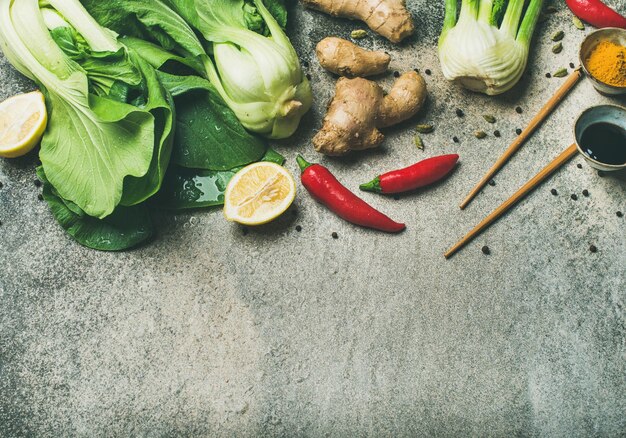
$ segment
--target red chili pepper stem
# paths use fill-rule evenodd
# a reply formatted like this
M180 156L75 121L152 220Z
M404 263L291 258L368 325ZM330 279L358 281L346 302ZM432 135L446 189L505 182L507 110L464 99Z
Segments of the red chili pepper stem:
M359 186L361 190L369 192L378 193L382 193L382 189L380 185L380 177L376 177L375 179L367 183L363 184Z
M301 173L304 173L305 170L313 165L314 164L310 163L304 159L301 155L298 155L296 159L301 171Z

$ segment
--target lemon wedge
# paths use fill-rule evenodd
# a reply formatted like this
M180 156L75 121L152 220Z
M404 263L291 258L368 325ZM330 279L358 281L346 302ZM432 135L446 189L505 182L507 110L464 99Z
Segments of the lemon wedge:
M9 158L13 158L23 156L32 150L39 142L46 128L47 122L47 113L43 94L38 91L17 95L6 100L0 104L0 157Z
M269 162L258 162L244 168L233 177L226 188L225 194L224 213L227 220L246 225L260 225L270 222L284 213L294 201L296 193L296 184L292 175L283 167L277 164Z

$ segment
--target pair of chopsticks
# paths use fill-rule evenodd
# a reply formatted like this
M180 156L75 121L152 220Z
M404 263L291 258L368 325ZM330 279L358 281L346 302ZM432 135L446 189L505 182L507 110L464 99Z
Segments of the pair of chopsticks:
M461 204L459 208L464 209L493 177L522 146L535 131L555 109L581 79L583 74L580 66L569 77L523 131L479 182ZM523 186L510 198L497 208L445 254L446 259L450 257L476 237L514 206L553 173L577 154L576 144L572 144L556 158Z

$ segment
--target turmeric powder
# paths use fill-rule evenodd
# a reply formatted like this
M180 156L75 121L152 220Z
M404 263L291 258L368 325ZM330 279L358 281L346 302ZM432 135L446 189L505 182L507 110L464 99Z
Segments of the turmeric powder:
M588 69L592 76L603 83L613 86L620 87L626 87L626 47L610 41L602 41L596 46L586 60Z

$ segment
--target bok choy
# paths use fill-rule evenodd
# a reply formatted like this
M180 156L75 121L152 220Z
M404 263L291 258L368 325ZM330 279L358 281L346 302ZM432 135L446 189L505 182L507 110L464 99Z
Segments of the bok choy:
M439 54L444 76L449 80L457 82L471 90L491 95L501 94L509 90L520 80L527 64L532 37L543 6L543 0L462 0L460 13L457 21L457 0L446 0L444 26L439 42Z

